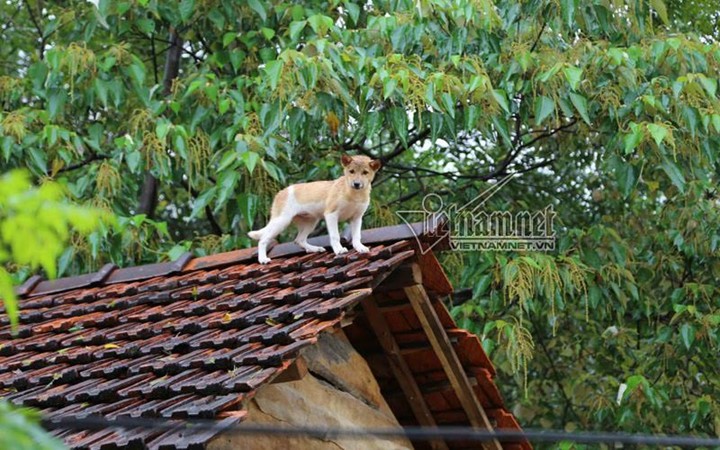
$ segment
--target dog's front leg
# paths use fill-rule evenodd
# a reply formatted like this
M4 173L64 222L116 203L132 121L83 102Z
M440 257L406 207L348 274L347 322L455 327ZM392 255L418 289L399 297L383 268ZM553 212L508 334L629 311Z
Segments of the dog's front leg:
M369 248L361 243L361 239L362 217L362 213L352 219L350 224L351 226L352 242L353 248L357 251L361 253L369 252Z
M346 253L347 249L343 247L340 243L340 239L338 225L338 215L337 212L327 213L324 215L327 228L331 246L335 254L339 254Z

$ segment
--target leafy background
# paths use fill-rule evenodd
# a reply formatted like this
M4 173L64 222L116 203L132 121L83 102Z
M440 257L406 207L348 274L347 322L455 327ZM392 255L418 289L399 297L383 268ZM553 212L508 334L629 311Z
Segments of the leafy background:
M189 249L199 255L249 246L246 231L264 222L273 193L289 183L337 177L339 156L345 152L380 157L385 167L376 182L366 228L398 222L394 211L418 208L425 193L438 193L448 203L462 204L508 173L522 174L490 201L489 209L516 211L554 205L558 246L553 253L450 253L442 259L458 290L452 310L461 325L479 334L499 370L499 386L524 427L720 434L717 279L720 274L717 185L720 138L718 6L709 0L658 0L441 0L261 2L224 0L57 2L8 0L0 6L0 168L26 170L35 186L58 185L69 202L116 217L113 223L67 233L56 263L58 276L94 271L109 261L122 266L172 259ZM17 283L38 269L20 260L5 266Z

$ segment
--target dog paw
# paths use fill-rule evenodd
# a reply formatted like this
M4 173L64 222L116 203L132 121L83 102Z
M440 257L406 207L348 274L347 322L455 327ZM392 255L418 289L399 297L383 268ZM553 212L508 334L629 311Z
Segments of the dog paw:
M337 248L334 248L334 253L337 255L345 253L346 253L349 251L344 247L341 246Z
M270 258L266 256L267 257L260 257L258 258L258 262L261 264L267 264L271 262L271 260Z
M317 246L311 245L307 245L306 248L306 252L311 253L317 253L326 251L324 247Z
M357 252L362 253L366 253L370 251L370 249L366 246L360 243L356 244L353 244L353 247Z

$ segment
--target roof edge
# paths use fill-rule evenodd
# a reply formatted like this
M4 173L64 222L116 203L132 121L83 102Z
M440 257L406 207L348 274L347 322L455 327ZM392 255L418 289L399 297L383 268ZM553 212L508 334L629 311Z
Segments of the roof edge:
M22 298L58 293L74 289L136 281L188 271L214 268L251 261L257 257L257 246L200 257L193 257L192 253L186 252L174 261L121 268L113 264L106 264L97 272L45 281L38 275L33 275L15 290L16 294ZM362 230L362 242L366 244L381 244L403 240L415 240L417 248L442 250L449 248L449 233L447 229L447 219L443 216L432 215L423 221ZM304 252L302 248L292 242L274 245L269 252L269 257L280 257L289 256ZM308 239L311 244L330 247L328 234Z

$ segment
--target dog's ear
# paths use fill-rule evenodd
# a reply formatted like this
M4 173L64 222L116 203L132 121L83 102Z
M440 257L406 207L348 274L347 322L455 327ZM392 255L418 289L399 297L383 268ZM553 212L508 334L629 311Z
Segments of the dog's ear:
M381 164L380 160L375 159L377 160L372 160L369 164L370 168L374 171L376 172L380 169L382 164Z
M341 158L341 163L344 168L352 163L352 157L348 155L344 154L343 154Z

